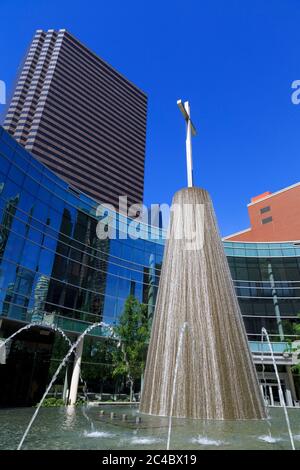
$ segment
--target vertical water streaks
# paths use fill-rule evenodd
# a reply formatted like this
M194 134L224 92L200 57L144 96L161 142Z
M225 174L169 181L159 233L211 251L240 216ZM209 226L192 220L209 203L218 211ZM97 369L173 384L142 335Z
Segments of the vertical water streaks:
M169 236L165 251L146 367L144 384L140 408L141 412L155 415L212 419L259 419L265 417L265 411L254 366L248 344L246 334L227 261L219 233L214 212L209 194L205 190L193 187L184 189L176 193L172 203L181 209L171 214ZM173 383L180 331L186 321L189 326L182 340L182 349L177 371L175 398L172 404Z

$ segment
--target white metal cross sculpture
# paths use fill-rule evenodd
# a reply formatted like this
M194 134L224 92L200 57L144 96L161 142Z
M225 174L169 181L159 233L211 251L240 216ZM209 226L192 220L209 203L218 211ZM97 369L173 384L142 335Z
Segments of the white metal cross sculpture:
M190 115L190 107L188 101L182 102L183 101L178 99L177 104L180 110L181 111L186 122L187 127L186 144L187 171L188 187L193 187L193 171L192 150L192 135L195 136L196 134L196 130L191 120Z

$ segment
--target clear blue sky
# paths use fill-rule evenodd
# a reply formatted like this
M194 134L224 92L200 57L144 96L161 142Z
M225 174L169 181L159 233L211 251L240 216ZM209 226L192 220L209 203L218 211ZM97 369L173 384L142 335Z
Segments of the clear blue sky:
M300 78L300 0L147 0L85 0L1 0L0 7L1 18L0 45L1 52L0 77L12 89L17 68L36 29L65 28L146 92L149 99L145 191L145 203L170 202L174 191L186 185L184 123L175 102L179 98L190 100L193 120L199 131L193 143L195 183L209 190L213 199L221 230L223 235L248 227L247 204L251 197L267 190L275 191L299 181L300 107L291 104L291 82Z

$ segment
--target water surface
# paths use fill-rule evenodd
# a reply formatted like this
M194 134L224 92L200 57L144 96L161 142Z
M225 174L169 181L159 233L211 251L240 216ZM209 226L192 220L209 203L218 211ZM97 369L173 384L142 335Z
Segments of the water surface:
M83 449L107 450L142 449L166 449L168 429L168 419L139 414L135 407L114 405L110 406L66 408L42 408L24 443L23 449ZM282 408L271 408L269 425L267 421L212 421L173 419L170 449L196 449L200 450L209 449L262 449L277 450L290 449L291 447ZM0 409L0 449L16 449L18 444L35 409L31 408ZM300 450L300 409L288 409L289 415L296 448ZM111 411L116 412L118 418L111 420L109 416ZM124 422L121 417L125 412L128 416L128 420ZM136 424L135 420L138 415L142 420L140 424ZM105 410L104 418L100 414L100 410Z

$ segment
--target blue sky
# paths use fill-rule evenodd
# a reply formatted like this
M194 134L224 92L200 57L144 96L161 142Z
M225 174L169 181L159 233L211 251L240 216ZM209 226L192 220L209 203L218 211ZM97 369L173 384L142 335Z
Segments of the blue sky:
M9 92L13 86L17 69L36 29L65 28L147 93L149 101L145 186L145 200L146 204L170 202L174 192L186 184L184 123L176 104L177 98L190 99L192 118L199 133L193 141L194 172L196 185L210 190L223 236L248 227L247 204L253 196L269 190L275 191L299 181L300 107L291 103L291 83L300 77L299 45L300 41L300 0L164 0L111 0L88 0L84 2L73 0L1 0L0 58L0 79L6 81Z

